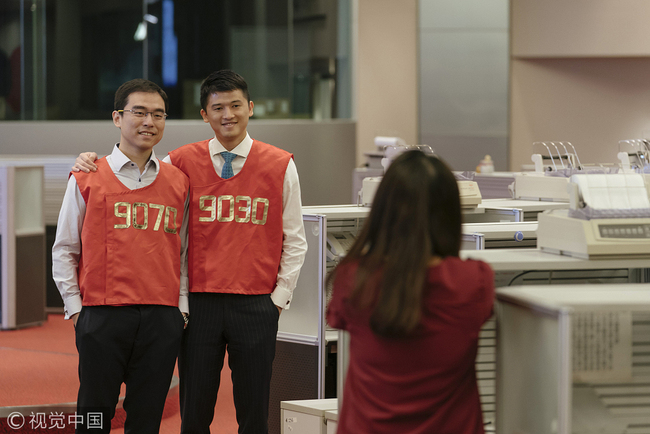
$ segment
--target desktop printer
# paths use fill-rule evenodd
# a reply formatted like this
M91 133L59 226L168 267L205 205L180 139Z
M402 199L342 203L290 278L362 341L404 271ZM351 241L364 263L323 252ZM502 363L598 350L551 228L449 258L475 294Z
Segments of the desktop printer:
M602 259L627 257L632 258L650 258L650 203L645 175L634 173L622 173L620 174L604 174L574 175L570 177L567 187L570 205L568 209L548 210L538 215L537 244L544 251L588 259Z

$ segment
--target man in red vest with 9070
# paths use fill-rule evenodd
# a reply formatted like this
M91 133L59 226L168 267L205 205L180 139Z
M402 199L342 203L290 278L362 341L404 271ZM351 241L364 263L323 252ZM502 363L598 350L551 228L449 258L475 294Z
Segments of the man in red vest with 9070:
M136 79L125 83L116 91L113 115L113 123L120 129L120 139L110 155L97 161L97 170L92 173L75 173L69 178L58 221L56 238L53 248L53 276L64 301L66 319L72 319L79 356L79 389L77 403L77 433L109 433L123 382L127 386L123 406L126 412L125 433L154 434L158 432L185 324L179 304L187 304L187 294L180 291L181 240L180 233L189 180L179 169L156 158L153 148L162 138L168 104L166 92L150 80Z

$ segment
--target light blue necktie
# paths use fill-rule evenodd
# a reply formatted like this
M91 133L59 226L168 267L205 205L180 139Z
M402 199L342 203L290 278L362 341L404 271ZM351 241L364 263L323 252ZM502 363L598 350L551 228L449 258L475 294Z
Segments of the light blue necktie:
M224 179L228 179L234 176L232 165L232 161L236 156L236 154L229 152L223 151L225 152L221 152L222 157L224 158L225 162L222 169L221 178Z

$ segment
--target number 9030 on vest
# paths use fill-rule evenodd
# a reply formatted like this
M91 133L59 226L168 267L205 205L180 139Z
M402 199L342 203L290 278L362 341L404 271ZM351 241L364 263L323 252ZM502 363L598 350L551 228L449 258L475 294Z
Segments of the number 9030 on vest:
M199 222L212 222L216 220L220 222L229 222L234 221L238 223L246 223L250 222L256 225L264 225L267 220L269 205L269 200L265 198L253 198L245 196L221 195L217 197L213 195L202 195L199 200L199 205L200 211L209 212L210 216L199 216Z

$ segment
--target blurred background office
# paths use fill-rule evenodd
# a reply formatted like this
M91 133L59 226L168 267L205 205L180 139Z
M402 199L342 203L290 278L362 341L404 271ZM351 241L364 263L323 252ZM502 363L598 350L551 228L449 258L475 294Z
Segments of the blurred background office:
M517 170L529 163L533 140L570 140L588 162L614 162L617 143L623 138L650 137L649 103L650 99L650 51L644 18L650 11L649 2L593 0L564 1L504 0L273 0L161 0L86 2L79 0L3 0L0 11L0 154L74 154L90 148L100 150L115 133L107 118L112 108L111 95L118 83L140 75L160 83L170 96L172 108L166 134L158 149L162 154L180 145L210 135L198 116L197 88L201 80L214 69L233 68L249 80L257 108L249 130L255 136L284 147L295 153L304 187L306 205L349 202L352 170L366 163L364 153L374 149L373 138L377 135L402 137L407 144L428 144L456 170L473 170L486 153L492 156L496 171Z
M238 0L211 1L159 0L96 2L73 0L4 0L0 6L0 123L3 139L1 154L70 154L104 145L112 126L92 121L108 119L115 87L127 79L143 76L161 84L170 97L170 122L159 153L210 134L194 122L200 122L198 92L201 80L214 69L231 68L248 78L256 108L250 131L256 136L287 148L307 160L318 159L319 167L301 161L302 173L341 178L344 184L327 192L312 188L307 180L306 204L348 202L351 170L365 161L363 153L372 149L375 135L400 136L409 144L425 143L445 155L455 169L471 169L486 152L492 154L498 169L507 168L508 46L508 0L454 2L447 0L408 0L397 3L383 0ZM48 121L46 125L11 121ZM303 147L317 148L322 151L302 151ZM65 137L64 143L57 143L57 137ZM345 191L337 197L332 191Z

